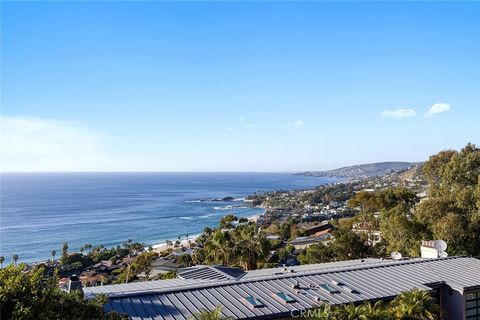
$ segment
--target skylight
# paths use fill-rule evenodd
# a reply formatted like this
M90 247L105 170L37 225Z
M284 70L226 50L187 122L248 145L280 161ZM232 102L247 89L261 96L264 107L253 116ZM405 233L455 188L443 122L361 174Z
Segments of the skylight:
M244 299L251 307L256 308L264 306L264 304L260 301L251 296L246 296L248 297L244 297Z
M330 285L328 284L320 284L320 288L321 288L326 291L332 294L337 293L339 293L339 291Z
M286 303L292 303L297 301L294 298L287 294L283 292L279 292L274 294L274 297L279 300Z

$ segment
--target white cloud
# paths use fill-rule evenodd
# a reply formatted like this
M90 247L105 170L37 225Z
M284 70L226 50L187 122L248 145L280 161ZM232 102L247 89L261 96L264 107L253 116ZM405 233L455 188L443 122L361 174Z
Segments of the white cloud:
M384 117L388 117L398 119L402 119L415 116L416 112L412 109L406 109L400 108L402 109L390 110L386 110L381 113L381 116Z
M233 128L231 127L226 127L226 130L229 131L233 131Z
M450 109L450 105L445 103L436 103L425 113L425 117L430 117L437 114L449 111Z
M286 130L298 129L304 127L305 125L304 121L300 120L296 120L282 127L282 128Z
M301 120L297 120L293 122L293 127L295 128L299 128L304 126L306 124Z
M253 125L248 123L244 125L244 128L249 128L253 127Z
M245 116L244 118L243 116L239 118L240 121L244 121L245 120Z
M103 143L109 137L97 133L73 122L29 117L0 117L0 124L1 136L0 140L1 148L1 171L77 171L112 170L113 161L105 151Z

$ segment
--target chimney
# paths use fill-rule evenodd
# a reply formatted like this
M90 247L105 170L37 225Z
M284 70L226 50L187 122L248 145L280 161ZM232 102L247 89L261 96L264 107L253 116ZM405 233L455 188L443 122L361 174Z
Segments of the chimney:
M78 291L83 292L82 288L82 284L79 278L79 277L74 274L73 275L69 277L67 284L68 285L67 290L67 292Z

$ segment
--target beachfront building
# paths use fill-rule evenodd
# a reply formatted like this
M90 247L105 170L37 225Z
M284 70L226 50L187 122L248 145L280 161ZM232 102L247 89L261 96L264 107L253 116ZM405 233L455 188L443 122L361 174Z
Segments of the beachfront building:
M198 266L180 270L178 279L132 283L84 288L86 298L105 293L109 298L106 309L126 313L133 319L188 319L193 315L205 309L211 310L217 306L221 306L223 315L239 319L261 319L290 318L298 316L299 312L325 303L333 305L383 300L390 301L403 291L407 291L417 288L425 290L435 297L446 314L446 319L480 320L480 260L469 257L447 257L449 258L427 259L422 258L398 260L367 259L308 265L284 268L263 269L244 272L234 268Z

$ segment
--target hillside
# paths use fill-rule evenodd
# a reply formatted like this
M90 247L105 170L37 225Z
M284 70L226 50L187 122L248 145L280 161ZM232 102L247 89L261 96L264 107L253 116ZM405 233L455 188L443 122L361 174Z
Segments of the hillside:
M421 178L423 177L422 168L423 170L423 165L421 164L416 164L406 171L403 172L399 174L399 179L402 181L412 180Z
M404 171L420 163L410 162L380 162L378 163L366 164L350 166L340 168L331 170L321 171L311 171L296 173L298 175L310 176L323 177L331 177L354 178L361 178L374 177L384 175L389 173L394 172Z

